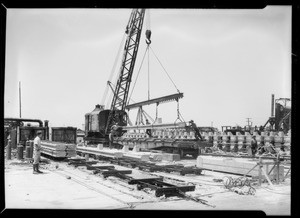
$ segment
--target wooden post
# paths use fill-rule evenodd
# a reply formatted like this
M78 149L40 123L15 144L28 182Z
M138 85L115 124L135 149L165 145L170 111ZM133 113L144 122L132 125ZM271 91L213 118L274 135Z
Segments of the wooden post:
M11 159L11 140L9 139L7 143L6 152L6 159L9 160Z
M259 159L259 172L258 170L259 178L259 185L261 185L262 181L262 160L260 156Z
M279 184L280 177L279 172L280 174L280 162L279 157L276 161L277 163L277 173L276 177L277 183L275 184Z

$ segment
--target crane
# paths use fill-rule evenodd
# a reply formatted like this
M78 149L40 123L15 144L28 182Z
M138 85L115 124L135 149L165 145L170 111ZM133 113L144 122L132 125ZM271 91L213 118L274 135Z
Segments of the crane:
M114 88L113 89L110 82L107 84L112 88L113 94L113 98L110 105L109 109L104 110L104 105L97 105L93 112L85 114L85 130L86 134L85 139L86 141L95 142L105 142L111 130L111 126L117 122L120 126L126 126L128 121L128 117L125 111L126 104L128 99L128 95L131 82L136 59L139 47L145 14L145 9L133 9L131 13L125 30L126 38L122 56L122 60L118 75L118 78ZM146 30L146 43L151 43L150 36L151 38L151 30Z
M126 31L127 37L125 44L123 55L122 62L120 69L118 80L114 92L113 99L111 103L110 110L107 121L105 130L105 134L108 134L113 123L119 122L122 125L126 125L127 121L127 116L125 110L127 100L133 72L138 51L145 13L145 9L133 9L128 23L126 27ZM150 38L151 34L148 33L148 29L146 36Z

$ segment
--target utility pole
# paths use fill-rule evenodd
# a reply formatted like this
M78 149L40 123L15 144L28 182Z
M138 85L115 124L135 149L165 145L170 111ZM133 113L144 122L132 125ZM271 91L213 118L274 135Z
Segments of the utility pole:
M21 83L19 80L19 107L20 119L21 117Z
M251 122L252 123L250 120L252 118L246 118L247 120L248 125L249 127Z

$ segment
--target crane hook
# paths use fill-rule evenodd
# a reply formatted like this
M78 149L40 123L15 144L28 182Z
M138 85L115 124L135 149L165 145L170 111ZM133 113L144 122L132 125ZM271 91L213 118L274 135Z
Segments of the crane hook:
M146 36L146 42L148 45L151 44L151 39L150 41L151 35L151 30L146 30L145 34Z

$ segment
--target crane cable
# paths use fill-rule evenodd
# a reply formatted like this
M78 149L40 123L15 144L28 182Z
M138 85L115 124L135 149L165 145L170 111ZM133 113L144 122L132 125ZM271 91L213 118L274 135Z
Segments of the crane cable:
M137 76L133 85L133 87L131 91L131 95L130 93L127 105L129 104L129 100L131 100L131 97L135 87L138 77L140 73L141 68L145 57L148 50L148 46L147 48L142 59L141 65L140 65Z
M179 89L177 87L172 79L166 70L157 56L154 52L151 46L149 46L150 48L157 60L158 61L165 72L170 80L172 82L178 93L180 93Z

